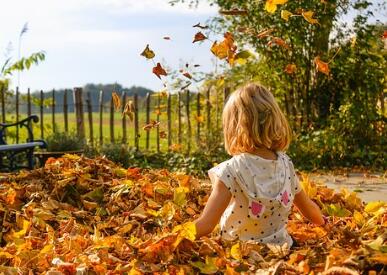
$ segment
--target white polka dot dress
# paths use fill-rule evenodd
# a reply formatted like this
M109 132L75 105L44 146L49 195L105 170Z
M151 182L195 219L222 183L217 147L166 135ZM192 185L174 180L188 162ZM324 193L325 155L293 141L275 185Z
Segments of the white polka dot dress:
M215 177L217 177L222 181L232 194L232 198L228 206L222 216L220 222L221 234L224 239L229 240L239 239L244 241L251 240L263 243L282 244L287 243L291 246L292 240L286 229L288 217L295 194L301 190L300 185L290 158L284 152L277 152L278 160L268 160L252 154L246 153L239 154L209 170L209 176L212 182L215 182Z

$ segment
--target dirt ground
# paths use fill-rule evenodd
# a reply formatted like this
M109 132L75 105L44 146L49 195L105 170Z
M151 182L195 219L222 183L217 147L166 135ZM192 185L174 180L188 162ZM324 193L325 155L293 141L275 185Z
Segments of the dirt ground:
M333 172L329 173L325 172L321 172L317 173L308 173L311 180L319 184L327 185L327 186L336 190L340 190L342 188L346 188L352 191L357 192L360 198L366 202L371 201L375 201L379 200L383 201L387 201L387 177L386 173L375 173L349 172L341 173Z

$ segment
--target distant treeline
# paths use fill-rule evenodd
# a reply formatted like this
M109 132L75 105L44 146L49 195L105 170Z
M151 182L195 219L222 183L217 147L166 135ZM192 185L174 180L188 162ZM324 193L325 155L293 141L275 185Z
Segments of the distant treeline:
M126 95L130 97L135 93L141 98L146 96L147 93L153 93L153 91L143 87L137 86L133 86L129 88L126 88L119 84L88 84L83 87L83 91L84 103L86 103L86 96L88 92L90 92L92 108L94 112L99 110L99 102L100 90L104 91L103 100L105 106L108 106L110 103L112 92L115 91L121 96L122 92L126 92ZM59 113L63 112L64 98L64 93L67 89L67 99L68 111L73 113L74 109L73 88L63 89L55 90L55 98L56 112ZM35 91L31 93L31 100L36 104L32 104L32 110L35 114L38 110L38 106L35 105L40 102L40 91ZM24 93L21 97L20 112L22 113L27 111L26 103L27 97ZM49 91L44 91L44 98L47 104L45 105L52 105L49 103L53 95L53 91L51 90ZM50 110L52 109L48 106L47 106Z

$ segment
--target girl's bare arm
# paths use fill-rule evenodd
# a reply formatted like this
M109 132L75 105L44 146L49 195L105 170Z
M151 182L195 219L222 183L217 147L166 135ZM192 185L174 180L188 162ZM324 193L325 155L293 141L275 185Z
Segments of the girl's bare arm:
M216 225L219 221L221 216L227 207L229 203L231 198L231 194L227 188L222 181L217 178L213 186L213 189L208 200L201 216L195 221L196 227L196 237L199 238L212 232Z
M319 206L310 199L303 190L301 191L295 195L294 203L299 210L302 214L305 217L310 221L317 225L324 225L325 223L323 216L319 207Z

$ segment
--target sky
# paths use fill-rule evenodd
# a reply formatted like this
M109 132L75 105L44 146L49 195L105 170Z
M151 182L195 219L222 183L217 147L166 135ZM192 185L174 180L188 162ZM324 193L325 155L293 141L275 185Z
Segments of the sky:
M160 61L169 66L177 69L187 62L201 64L200 71L209 71L213 69L212 59L209 42L201 44L191 44L196 30L191 26L199 22L204 23L217 12L217 8L202 4L196 9L191 9L186 5L170 6L167 0L15 0L0 0L2 12L0 19L0 65L5 61L5 54L11 41L13 49L11 55L15 60L18 56L19 33L27 21L29 30L21 39L21 56L27 56L34 52L43 50L46 54L46 60L29 70L20 74L20 88L23 93L28 87L34 90L45 90L76 87L91 83L119 83L127 87L135 85L157 90L162 89L162 83L152 72L153 63L139 55L148 43L156 53L156 62ZM16 87L18 80L15 74L11 86ZM172 40L164 40L163 36L169 36Z

